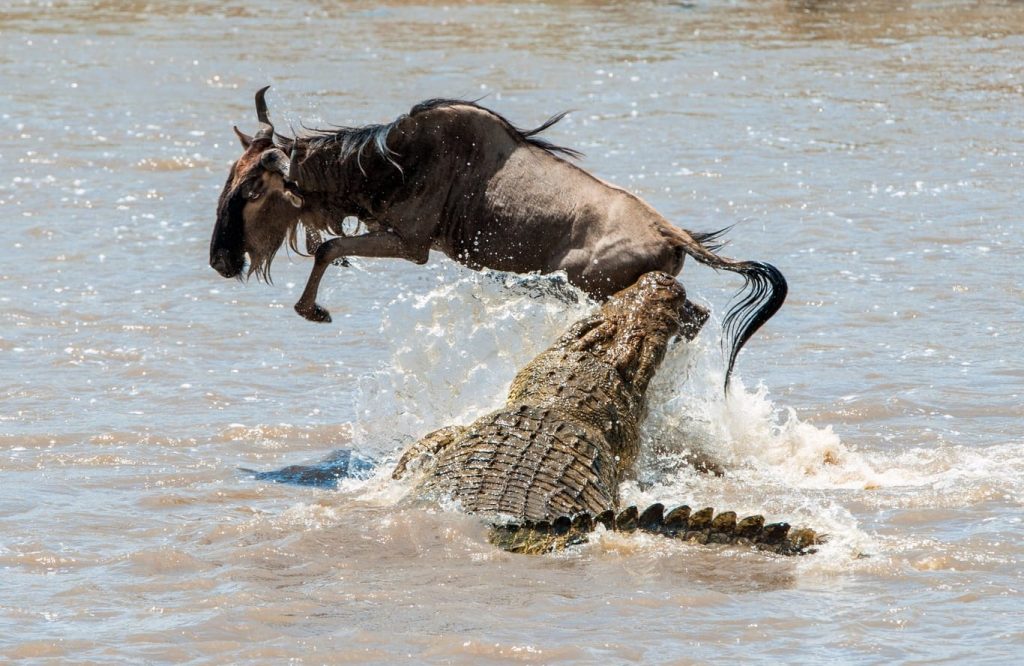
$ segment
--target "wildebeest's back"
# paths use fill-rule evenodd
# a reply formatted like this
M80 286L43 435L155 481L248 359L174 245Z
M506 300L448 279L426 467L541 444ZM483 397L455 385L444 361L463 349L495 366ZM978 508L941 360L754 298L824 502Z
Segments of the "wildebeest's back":
M430 169L417 169L414 163L403 165L408 174L421 173L426 180L417 185L412 174L406 186L417 191L416 202L443 196L432 241L435 248L468 265L520 273L549 271L554 264L566 271L571 282L602 298L630 285L644 272L656 270L678 273L681 254L664 239L664 227L671 225L652 208L633 194L598 179L549 151L525 141L502 117L474 105L456 104L418 113L404 122L395 138L397 154L430 156ZM650 254L650 260L620 276L620 262ZM407 146L402 141L416 142Z
M471 242L460 249L476 263L501 270L524 272L523 267L538 271L555 261L566 272L571 282L607 296L633 283L644 272L658 270L674 273L680 269L681 254L665 240L665 229L670 224L651 207L630 193L606 183L560 158L529 145L520 145L488 180L481 200L475 202L475 210L465 218L463 232ZM611 273L621 272L620 263L642 255L648 259L624 277L609 281ZM510 243L504 234L492 232L503 229L516 229L516 243Z
M556 409L526 405L498 411L476 420L455 442L441 453L418 494L422 497L445 497L457 502L462 510L475 513L499 514L532 520L548 520L561 515L573 515L583 512L598 513L613 506L618 474L610 446L601 431Z

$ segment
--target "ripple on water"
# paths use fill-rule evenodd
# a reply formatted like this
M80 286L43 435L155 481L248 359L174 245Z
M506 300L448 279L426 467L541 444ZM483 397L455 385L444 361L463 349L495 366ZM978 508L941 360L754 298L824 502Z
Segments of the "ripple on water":
M1020 625L1022 483L1019 254L1021 54L1024 14L1015 2L452 3L394 3L370 7L262 2L114 3L13 1L1 8L0 73L9 93L0 112L0 210L5 224L0 253L0 567L2 571L0 660L172 662L321 661L592 662L1018 662L1024 646ZM731 224L729 256L772 261L790 280L790 300L740 355L734 393L723 399L718 323L711 323L693 350L672 352L653 389L638 478L622 487L626 500L699 503L806 524L833 536L813 557L789 558L610 533L553 557L525 558L492 549L476 517L396 506L410 486L388 481L385 467L399 449L436 426L467 422L500 404L513 373L592 306L551 296L542 282L469 272L434 257L427 266L377 259L330 271L321 295L337 323L313 327L290 312L310 268L307 259L279 256L273 285L220 280L206 264L217 194L239 149L230 124L255 130L251 92L268 83L278 128L388 121L421 98L475 95L523 126L575 107L548 137L588 152L581 165L638 193L680 225L706 231ZM379 475L330 490L259 482L238 468L269 470L317 461L341 447L384 461ZM688 263L682 279L719 317L739 279ZM695 472L688 460L705 461L722 476Z

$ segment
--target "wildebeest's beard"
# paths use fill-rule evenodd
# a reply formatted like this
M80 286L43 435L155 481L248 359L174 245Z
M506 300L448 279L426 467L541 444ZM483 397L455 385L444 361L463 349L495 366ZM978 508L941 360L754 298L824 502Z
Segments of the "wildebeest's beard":
M211 245L211 265L224 277L246 278L255 275L258 280L271 282L270 268L279 249L286 242L296 254L306 254L299 248L298 231L300 220L298 209L279 194L266 188L261 173L247 178L234 188L227 184L218 204L217 222ZM255 200L250 197L257 193Z
M251 203L244 209L244 246L250 260L247 276L255 275L258 280L271 282L270 269L277 252L286 241L291 249L296 253L303 254L298 247L297 232L300 220L297 210L284 200L276 197L267 197L260 208Z

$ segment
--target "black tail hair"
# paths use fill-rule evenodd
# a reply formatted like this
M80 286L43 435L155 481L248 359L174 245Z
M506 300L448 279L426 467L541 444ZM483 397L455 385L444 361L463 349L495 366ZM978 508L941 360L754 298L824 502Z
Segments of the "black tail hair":
M737 297L738 302L729 310L722 323L726 338L729 342L729 353L725 384L727 390L734 365L739 351L753 334L779 310L788 293L788 284L779 270L770 264L763 262L738 262L733 266L722 266L727 270L738 272L744 277L745 282Z
M704 233L692 233L670 225L666 225L666 232L682 251L699 262L715 269L722 269L741 274L746 282L737 295L737 301L727 313L723 321L723 345L728 351L724 388L727 392L738 353L753 334L778 311L785 300L788 290L787 282L781 272L771 264L754 261L739 261L719 256L716 252L727 244L721 239L732 227Z

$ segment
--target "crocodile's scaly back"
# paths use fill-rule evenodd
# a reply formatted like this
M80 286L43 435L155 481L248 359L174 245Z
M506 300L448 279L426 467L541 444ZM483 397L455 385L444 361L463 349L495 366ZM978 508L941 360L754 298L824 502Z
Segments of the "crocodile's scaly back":
M616 463L599 430L579 422L567 421L563 415L551 408L520 405L514 409L493 413L475 422L458 442L444 451L421 489L421 494L453 500L463 511L537 520L587 511L598 512L613 505L618 476Z
M633 505L616 514L609 510L595 516L587 513L579 513L573 516L562 516L553 521L521 521L492 526L490 534L491 542L511 552L527 554L540 554L559 550L567 546L587 542L596 525L601 525L608 530L628 533L640 531L699 544L746 545L765 551L783 555L807 554L816 552L815 546L826 539L809 528L791 530L788 523L766 523L762 515L752 515L739 520L733 511L715 512L710 506L693 513L687 505L674 508L666 514L662 503L654 503L641 512Z

